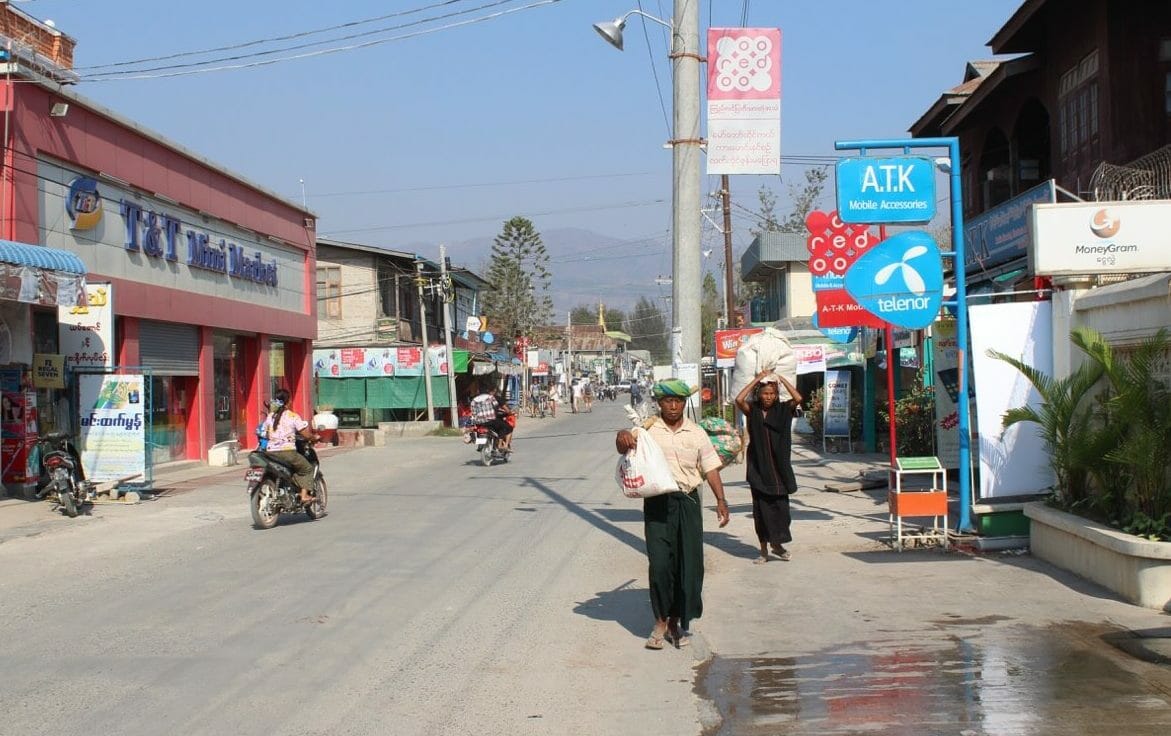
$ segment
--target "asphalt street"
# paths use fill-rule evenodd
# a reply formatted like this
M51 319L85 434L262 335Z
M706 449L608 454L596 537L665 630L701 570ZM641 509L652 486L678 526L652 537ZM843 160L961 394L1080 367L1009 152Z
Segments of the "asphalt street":
M794 449L800 491L794 498L793 560L754 566L756 547L742 465L724 470L733 522L717 530L711 495L705 491L705 616L694 623L691 648L650 652L641 646L651 627L640 506L614 490L613 431L625 423L620 404L602 403L591 413L521 421L513 462L485 469L458 438L396 439L390 447L325 451L322 464L331 488L329 516L317 522L290 516L270 531L252 530L240 467L187 482L159 481L168 491L139 505L103 505L73 521L51 513L46 506L0 502L0 734L593 734L1097 734L1164 734L1171 725L1171 690L1165 613L1139 608L1025 554L977 554L965 549L890 551L884 491L827 492L883 465L880 456L821 454L806 444Z

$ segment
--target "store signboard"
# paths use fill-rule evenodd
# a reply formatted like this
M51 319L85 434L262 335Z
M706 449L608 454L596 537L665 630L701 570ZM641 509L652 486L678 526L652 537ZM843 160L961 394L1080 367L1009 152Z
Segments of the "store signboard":
M142 374L91 374L83 373L78 375L80 443L82 463L88 480L100 482L144 476L146 472L146 419L144 413L144 378Z
M1032 210L1032 240L1029 252L1029 269L1032 274L1040 276L1063 275L1099 275L1105 273L1130 273L1161 272L1171 270L1171 250L1167 246L1167 223L1171 221L1171 200L1148 200L1131 202L1087 202L1035 205Z
M936 210L935 163L928 157L904 156L892 158L857 157L840 159L836 167L836 184L838 215L844 223L925 223L931 220Z
M969 268L988 269L1026 256L1031 243L1030 218L1033 205L1055 202L1055 181L1049 180L964 222L965 262Z
M780 145L781 125L781 30L777 28L734 28L709 28L707 35L708 65L707 93L708 133L706 162L708 174L779 174L781 167Z
M303 313L307 290L313 282L306 283L307 256L303 250L178 203L166 197L149 195L108 179L90 177L54 161L39 158L37 165L42 220L40 234L42 244L76 253L90 273L106 274L129 281L177 290L196 295Z
M114 336L113 289L110 283L87 283L85 288L87 305L83 306L58 307L59 348L64 357L67 369L88 368L108 368L114 366Z
M62 354L34 354L32 367L33 377L33 384L35 388L56 389L65 389L64 370L65 360Z

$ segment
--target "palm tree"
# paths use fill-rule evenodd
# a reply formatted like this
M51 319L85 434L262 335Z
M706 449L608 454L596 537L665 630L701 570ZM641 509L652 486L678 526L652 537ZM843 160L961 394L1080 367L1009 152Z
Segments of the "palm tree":
M1013 357L991 349L988 354L1013 366L1034 386L1041 398L1039 406L1026 405L1008 410L1003 416L1002 425L1004 429L1020 422L1033 422L1039 426L1041 437L1049 453L1049 462L1055 476L1056 491L1068 507L1079 505L1089 498L1095 460L1100 460L1100 443L1094 420L1094 405L1087 400L1106 369L1097 361L1085 362L1065 378L1055 379Z

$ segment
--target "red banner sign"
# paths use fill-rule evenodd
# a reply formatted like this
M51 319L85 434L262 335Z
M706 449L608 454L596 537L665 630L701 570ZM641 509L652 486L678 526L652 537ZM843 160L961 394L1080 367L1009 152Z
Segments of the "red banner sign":
M763 328L743 328L727 330L717 330L714 335L716 363L717 367L730 367L734 365L736 354L740 347L753 335L763 332Z

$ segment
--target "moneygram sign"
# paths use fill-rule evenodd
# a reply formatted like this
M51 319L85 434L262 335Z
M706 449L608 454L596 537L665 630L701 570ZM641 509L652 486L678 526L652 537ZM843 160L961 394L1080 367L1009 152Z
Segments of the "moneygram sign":
M849 158L840 160L837 165L836 182L838 213L843 222L876 224L899 223L925 223L931 220L936 210L935 166L931 158L906 156L893 158Z
M1135 202L1104 202L1035 204L1032 211L1032 238L1029 251L1029 269L1035 275L1095 275L1103 273L1130 273L1161 272L1171 270L1171 250L1167 246L1167 231L1171 216L1171 200L1155 200Z

